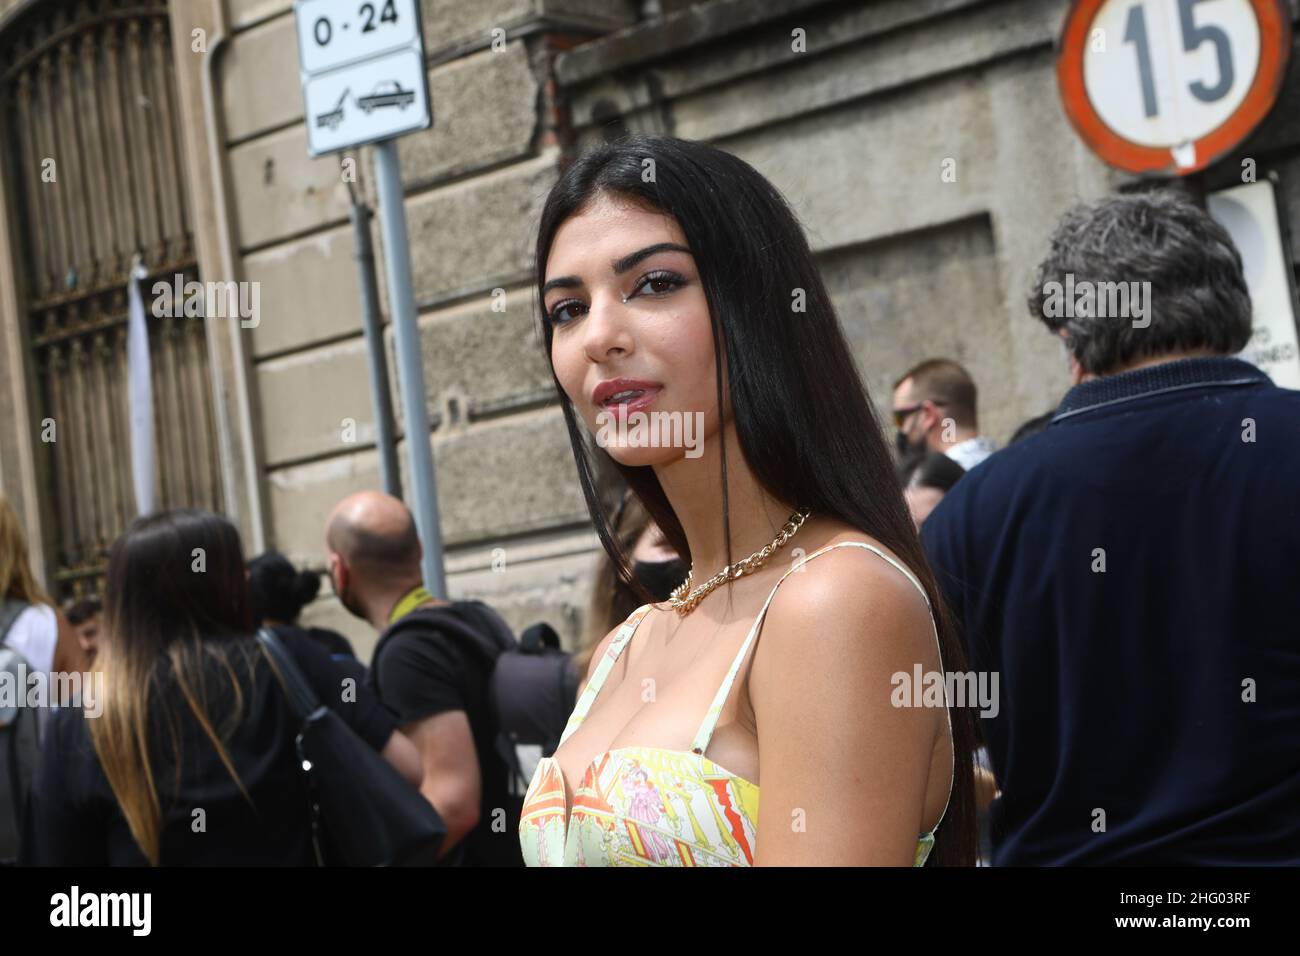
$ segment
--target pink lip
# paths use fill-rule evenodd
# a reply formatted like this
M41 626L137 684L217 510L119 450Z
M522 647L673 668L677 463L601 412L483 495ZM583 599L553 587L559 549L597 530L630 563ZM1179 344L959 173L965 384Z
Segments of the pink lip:
M651 405L662 388L660 384L624 378L617 378L599 383L592 393L592 401L599 409L615 411L620 417L643 409ZM641 390L642 394L616 404L609 404L610 397L626 390Z
M661 389L657 387L636 398L623 403L602 405L602 411L611 412L619 419L623 419L635 412L642 411L654 403Z

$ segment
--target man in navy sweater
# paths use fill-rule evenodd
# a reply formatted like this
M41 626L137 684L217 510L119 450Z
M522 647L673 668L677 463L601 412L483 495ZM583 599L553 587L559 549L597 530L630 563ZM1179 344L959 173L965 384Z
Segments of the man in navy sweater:
M1277 388L1262 371L1233 357L1251 337L1251 307L1238 253L1224 230L1189 200L1160 192L1108 198L1073 210L1059 224L1038 274L1030 311L1065 343L1074 383L1046 430L995 455L964 477L925 522L922 541L963 631L973 668L1000 674L1001 708L983 723L1001 795L990 811L995 864L1300 864L1300 392Z

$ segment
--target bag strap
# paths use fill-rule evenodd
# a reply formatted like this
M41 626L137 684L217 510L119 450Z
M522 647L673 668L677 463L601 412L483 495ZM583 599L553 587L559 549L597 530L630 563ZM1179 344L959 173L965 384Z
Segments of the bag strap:
M31 605L26 601L5 599L0 605L0 645L4 644L7 634L20 615Z
M303 720L320 708L319 700L311 689L300 669L288 652L280 638L269 628L263 627L258 630L257 638L263 650L267 655L289 699L290 704L298 719Z

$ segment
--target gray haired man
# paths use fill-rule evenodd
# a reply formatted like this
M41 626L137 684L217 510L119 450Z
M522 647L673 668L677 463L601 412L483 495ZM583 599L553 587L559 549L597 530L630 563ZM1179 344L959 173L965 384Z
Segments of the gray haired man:
M1000 674L1001 709L983 725L1002 795L990 807L995 864L1300 864L1300 629L1300 592L1295 587L1300 545L1300 392L1278 389L1261 370L1233 357L1251 337L1251 307L1238 252L1222 227L1186 198L1160 192L1103 199L1068 212L1054 232L1031 299L1031 313L1066 344L1074 384L1046 429L1007 448L959 481L922 526L924 545L963 631L974 668Z

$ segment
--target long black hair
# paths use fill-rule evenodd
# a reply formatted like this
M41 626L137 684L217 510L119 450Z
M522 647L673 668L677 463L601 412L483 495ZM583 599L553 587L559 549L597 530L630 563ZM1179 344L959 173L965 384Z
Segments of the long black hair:
M699 271L713 329L718 409L724 409L722 363L725 353L734 427L744 459L763 488L776 499L853 526L890 548L921 580L935 613L944 665L950 671L965 670L965 657L909 516L882 431L797 217L779 192L756 170L739 158L707 144L668 137L636 136L592 148L569 166L549 194L541 214L536 249L536 278L539 297L552 244L559 226L604 193L674 217L685 236ZM562 388L552 364L552 373L568 429L582 489L600 540L625 579L632 580L628 557L619 546L599 491L595 462L612 462L683 560L691 561L686 536L652 468L623 466L594 445ZM950 708L953 729L955 774L951 802L932 857L939 864L972 865L977 841L973 780L976 727L969 708ZM731 562L726 453L723 441L721 468L724 537ZM549 362L553 331L542 307L541 325Z
M248 798L225 743L240 718L244 697L235 666L248 668L254 648L242 639L253 630L240 536L234 526L222 516L198 510L180 509L138 517L114 543L109 554L105 591L106 634L95 665L104 675L105 702L101 717L86 721L96 754L135 840L151 863L158 865L161 853L162 813L154 756L167 756L163 744L170 739L172 750L169 760L180 783L180 715L190 712L240 791Z

